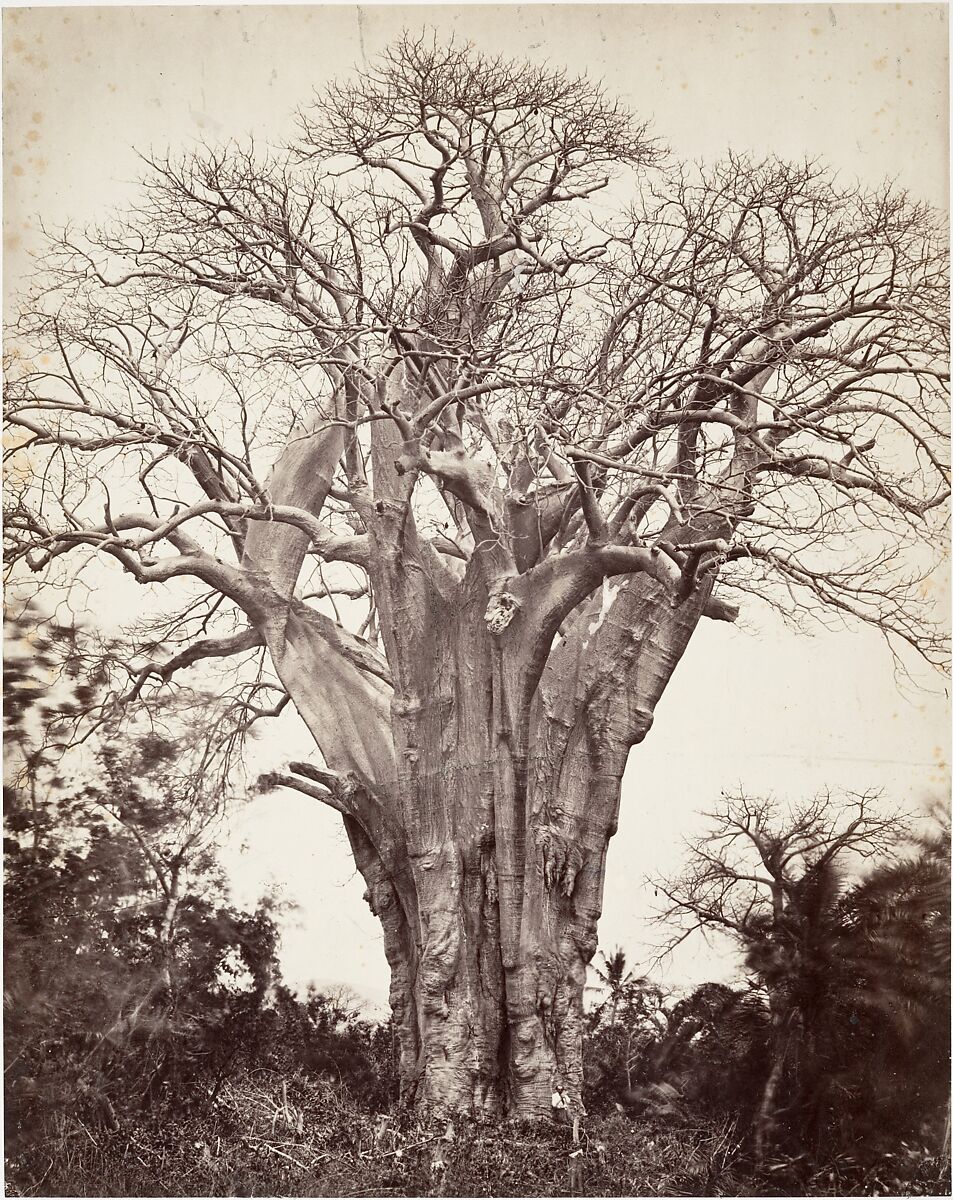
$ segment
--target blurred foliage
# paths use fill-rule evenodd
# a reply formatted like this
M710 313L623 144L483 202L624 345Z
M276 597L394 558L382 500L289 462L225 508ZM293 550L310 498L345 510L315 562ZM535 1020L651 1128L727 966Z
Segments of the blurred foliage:
M81 630L37 621L35 613L7 619L9 785L5 788L4 1025L7 1153L27 1155L58 1122L76 1118L88 1128L118 1131L131 1120L211 1106L229 1081L248 1071L267 1069L331 1078L373 1107L389 1101L396 1086L391 1031L362 1021L341 997L295 996L281 984L275 915L266 901L252 913L235 909L216 865L215 840L233 786L209 749L222 727L213 699L180 688L170 699L141 708L137 723L110 713L103 674L90 667L90 654L74 672Z
M892 1177L914 1191L921 1161L948 1161L950 1074L950 831L948 814L934 813L931 831L868 863L865 874L847 883L837 856L805 870L782 913L747 922L742 946L748 977L743 987L705 984L681 1000L628 971L621 951L603 959L597 971L605 995L587 1014L586 1104L595 1113L618 1109L641 1119L686 1122L732 1120L747 1154L752 1152L759 1122L770 1116L768 1150L752 1161L766 1192L811 1191L826 1179L833 1192Z

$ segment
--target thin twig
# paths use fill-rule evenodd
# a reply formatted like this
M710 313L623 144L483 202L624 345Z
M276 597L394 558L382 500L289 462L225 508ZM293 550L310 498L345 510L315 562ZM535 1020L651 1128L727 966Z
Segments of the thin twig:
M302 1170L306 1169L305 1165L286 1153L276 1148L266 1141L263 1140L259 1142L259 1146L266 1149L275 1154L287 1160L297 1167Z

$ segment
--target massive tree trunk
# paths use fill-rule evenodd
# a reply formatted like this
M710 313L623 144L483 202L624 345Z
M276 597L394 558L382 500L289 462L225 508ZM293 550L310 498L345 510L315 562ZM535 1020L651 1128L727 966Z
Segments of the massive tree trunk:
M463 502L474 545L464 566L453 571L417 529L411 503L423 456L398 416L371 429L372 490L358 485L352 498L367 534L364 568L372 581L384 656L378 658L327 618L293 598L293 585L308 538L282 528L248 528L245 555L262 581L259 627L282 681L314 735L328 770L295 764L299 780L341 811L369 904L381 922L392 976L391 1003L400 1030L402 1093L407 1102L486 1117L569 1118L582 1110L583 997L587 965L596 949L608 844L617 827L621 783L630 749L648 732L657 702L710 599L710 575L686 595L673 595L674 560L633 546L606 546L597 538L577 553L545 557L541 538L528 550L504 498L490 479L431 448L427 461L449 506ZM319 438L276 471L270 488L277 501L320 513L340 439L329 451ZM392 409L413 412L422 402L406 370L389 381ZM690 540L711 531L673 529L671 540Z
M477 587L431 631L413 696L405 695L393 713L398 771L395 786L407 848L381 876L368 875L371 901L385 927L402 1038L405 1086L419 1101L486 1116L507 1112L534 1118L581 1109L583 996L587 965L596 948L608 842L616 831L621 780L630 746L645 736L657 700L697 620L703 598L676 612L658 584L634 588L610 607L605 592L580 615L552 659L531 706L521 713L512 703L519 690L519 618L495 636L486 627L487 594ZM396 894L396 878L412 884L410 913Z
M488 1117L509 1114L536 1119L581 1112L583 999L587 965L596 948L608 844L617 826L621 782L629 751L651 726L654 708L708 600L708 584L677 608L663 584L643 576L597 586L588 603L568 614L539 678L537 611L512 576L502 594L478 555L455 584L407 565L427 558L404 523L404 556L387 579L388 547L408 513L397 503L368 517L377 546L379 619L392 675L385 685L329 653L321 618L293 601L283 608L277 637L274 614L265 626L280 675L339 778L331 784L331 801L343 813L355 860L367 883L366 899L381 921L392 977L391 1002L400 1030L402 1091L406 1101Z

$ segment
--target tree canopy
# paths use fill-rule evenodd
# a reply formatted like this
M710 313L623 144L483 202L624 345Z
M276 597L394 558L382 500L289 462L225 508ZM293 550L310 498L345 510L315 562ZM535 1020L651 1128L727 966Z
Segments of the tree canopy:
M12 335L7 420L16 432L6 524L9 563L52 572L65 552L87 546L147 582L188 576L249 611L262 601L254 570L288 593L308 553L307 595L339 590L373 601L363 509L372 497L413 494L419 557L439 590L451 590L462 564L500 542L501 568L548 582L560 557L561 590L586 593L607 571L645 571L682 593L717 569L721 589L755 587L771 575L795 588L799 611L812 601L873 621L934 657L939 651L915 562L897 551L940 531L931 515L948 495L943 454L947 341L945 248L939 221L893 186L870 192L840 183L819 164L739 159L691 170L673 164L637 122L585 80L407 36L361 76L337 85L301 114L290 147L266 153L237 145L148 160L140 203L127 217L53 238L35 300ZM392 462L369 465L368 426L383 424ZM421 400L414 410L387 391L394 373L414 379ZM383 673L346 637L335 650L366 676ZM215 650L240 650L253 636L245 632ZM544 626L554 599L534 596ZM189 638L208 606L177 634Z

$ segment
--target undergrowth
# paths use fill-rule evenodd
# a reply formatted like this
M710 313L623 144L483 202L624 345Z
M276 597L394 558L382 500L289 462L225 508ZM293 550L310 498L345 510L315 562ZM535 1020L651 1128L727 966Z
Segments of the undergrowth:
M47 1127L19 1145L8 1146L6 1181L8 1195L65 1196L514 1196L635 1195L646 1196L932 1194L950 1193L948 1162L915 1147L884 1155L875 1168L846 1158L808 1168L798 1159L777 1159L755 1176L732 1122L635 1120L619 1112L585 1122L575 1143L570 1126L529 1127L511 1123L498 1127L462 1121L426 1123L408 1113L374 1113L356 1103L342 1086L298 1075L282 1080L276 1073L259 1072L223 1087L211 1107L104 1122L91 1114L52 1115Z

